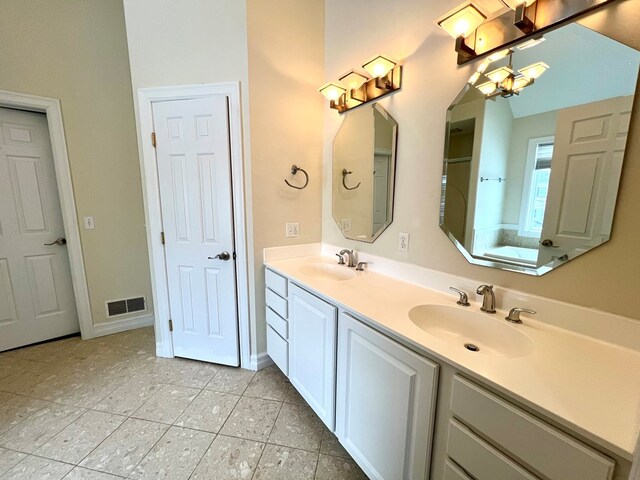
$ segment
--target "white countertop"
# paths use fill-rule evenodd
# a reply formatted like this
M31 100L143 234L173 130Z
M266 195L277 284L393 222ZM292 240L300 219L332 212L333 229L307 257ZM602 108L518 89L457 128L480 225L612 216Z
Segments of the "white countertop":
M534 352L527 356L512 358L469 352L456 343L447 342L430 335L419 328L409 319L408 313L413 307L423 304L437 304L463 308L456 305L457 296L449 295L370 271L356 272L356 277L345 281L340 281L305 275L300 266L318 262L336 264L335 260L317 255L265 262L267 267L284 275L310 290L329 298L337 305L362 317L375 327L406 344L444 361L514 398L601 446L631 461L640 429L640 352L604 342L538 321L523 317L522 325L505 325L527 335L535 343ZM487 318L491 321L504 322L505 311ZM479 312L479 304L472 302L471 310Z

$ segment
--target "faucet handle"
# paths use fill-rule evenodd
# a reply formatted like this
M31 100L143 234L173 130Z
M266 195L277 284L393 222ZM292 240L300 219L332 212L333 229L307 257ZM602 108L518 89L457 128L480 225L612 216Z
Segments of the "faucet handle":
M344 258L341 254L337 253L335 255L339 258L338 263L340 265L344 265L345 263Z
M521 324L523 323L520 317L520 313L526 313L532 315L538 313L530 309L525 308L515 307L510 310L508 316L504 318L511 323Z
M367 262L361 261L363 262L358 262L356 269L356 271L364 271L365 269L364 267L369 263Z
M467 293L462 290L458 289L454 287L449 287L451 291L457 292L459 295L459 299L456 303L459 305L464 306L470 306Z

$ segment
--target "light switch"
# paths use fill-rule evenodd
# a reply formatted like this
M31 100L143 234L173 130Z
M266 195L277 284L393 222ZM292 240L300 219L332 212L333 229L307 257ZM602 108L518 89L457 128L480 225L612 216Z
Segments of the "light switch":
M84 222L84 229L86 230L90 230L95 229L95 225L94 218L93 216L87 216L83 218Z

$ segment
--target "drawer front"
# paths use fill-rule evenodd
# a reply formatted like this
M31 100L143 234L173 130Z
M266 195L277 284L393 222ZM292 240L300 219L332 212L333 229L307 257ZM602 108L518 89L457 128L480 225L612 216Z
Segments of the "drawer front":
M266 305L279 315L284 319L288 319L288 304L287 300L281 297L273 291L267 287L266 292Z
M530 469L552 480L608 480L612 478L615 464L612 460L515 406L461 377L455 376L453 383L451 410L453 415L482 435L490 439Z
M284 277L266 268L265 275L265 280L266 286L279 295L284 298L286 298L288 294L287 283L287 279Z
M288 337L288 322L282 318L269 307L266 307L266 318L267 324L271 326L278 334L286 340Z
M444 480L474 480L468 476L458 467L448 460L447 460L445 464Z
M269 326L267 326L267 352L271 358L284 374L288 376L288 365L289 347L287 341L278 335L278 333Z
M449 423L447 446L447 455L477 480L539 480L507 457L492 447L454 420Z

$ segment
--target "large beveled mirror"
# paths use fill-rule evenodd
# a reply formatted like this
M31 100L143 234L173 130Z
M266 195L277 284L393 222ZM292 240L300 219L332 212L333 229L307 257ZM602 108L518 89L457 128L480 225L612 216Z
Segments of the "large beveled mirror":
M529 48L513 47L511 55L491 65L486 72L490 75L503 66L528 84L518 90L513 85L497 84L495 91L490 78L484 75L474 84L467 84L448 110L440 226L471 263L540 275L608 241L611 230L637 80L640 52L580 25L574 23L545 34L542 41ZM517 73L537 64L542 75L532 81Z
M346 113L333 142L332 209L333 217L346 238L372 243L387 227L392 222L393 208L397 129L397 122L378 104L364 106Z

